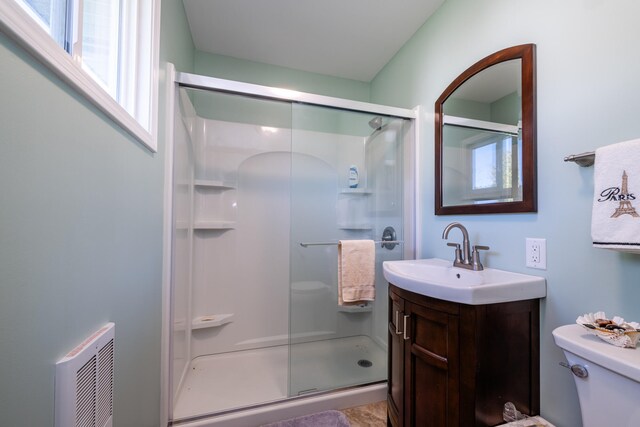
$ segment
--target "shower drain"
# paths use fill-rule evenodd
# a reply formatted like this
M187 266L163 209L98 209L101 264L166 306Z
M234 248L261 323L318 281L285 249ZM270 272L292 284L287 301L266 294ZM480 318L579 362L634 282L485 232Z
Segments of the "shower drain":
M372 362L368 360L364 359L362 359L357 362L357 363L360 367L364 367L367 368L372 366Z

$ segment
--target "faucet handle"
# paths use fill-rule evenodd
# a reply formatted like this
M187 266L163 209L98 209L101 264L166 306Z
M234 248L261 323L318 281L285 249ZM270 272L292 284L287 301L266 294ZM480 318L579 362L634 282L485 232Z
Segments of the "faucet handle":
M459 243L454 243L448 242L446 246L455 247L455 259L453 263L454 267L460 264L462 264L463 260L462 259L462 251Z
M489 250L490 248L491 247L480 245L474 245L473 247L472 254L472 258L471 262L473 270L478 271L480 271L484 269L484 268L480 260L479 254L479 250Z

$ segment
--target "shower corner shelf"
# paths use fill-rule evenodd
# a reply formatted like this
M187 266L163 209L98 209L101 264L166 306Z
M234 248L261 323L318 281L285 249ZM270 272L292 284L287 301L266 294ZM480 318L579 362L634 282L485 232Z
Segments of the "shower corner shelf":
M198 221L194 223L194 230L230 230L235 229L235 222L231 221Z
M366 188L346 188L339 191L341 192L339 193L344 194L363 195L367 195L372 194L372 191Z
M349 313L361 313L372 312L373 308L373 304L368 304L360 305L346 305L338 306L338 312Z
M217 189L235 189L236 187L230 183L217 180L194 179L194 186L197 187Z
M197 329L202 329L207 328L218 327L228 323L232 322L234 314L216 314L214 315L209 315L201 316L197 317L192 320L192 330Z

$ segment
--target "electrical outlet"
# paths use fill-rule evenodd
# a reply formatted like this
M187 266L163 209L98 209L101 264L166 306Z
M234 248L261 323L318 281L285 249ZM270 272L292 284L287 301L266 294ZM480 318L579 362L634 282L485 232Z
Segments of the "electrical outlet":
M526 266L532 268L541 269L546 270L546 239L538 238L526 238Z

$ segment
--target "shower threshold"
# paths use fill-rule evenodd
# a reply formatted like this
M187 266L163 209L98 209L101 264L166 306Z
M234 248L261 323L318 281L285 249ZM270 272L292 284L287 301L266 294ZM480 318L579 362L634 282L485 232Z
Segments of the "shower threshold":
M294 397L324 391L385 380L387 372L387 352L368 336L350 337L247 350L197 357L192 362L174 408L174 420L187 419L204 415L222 413L234 409L283 400L290 396ZM291 366L289 371L289 352L291 359Z

